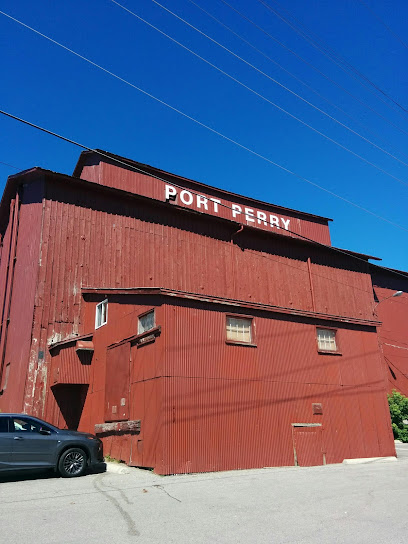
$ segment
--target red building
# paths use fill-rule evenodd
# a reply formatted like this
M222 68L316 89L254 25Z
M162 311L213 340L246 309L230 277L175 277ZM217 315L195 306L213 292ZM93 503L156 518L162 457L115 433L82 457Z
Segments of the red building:
M388 381L387 389L390 394L395 389L408 397L408 294L408 273L397 270L392 270L371 264L370 266L375 298L375 317L381 321L381 325L378 330L380 348Z
M106 453L136 466L151 467L162 474L287 465L309 465L340 462L347 458L395 455L386 394L387 385L377 331L380 321L375 315L369 256L331 248L328 219L236 195L107 153L83 152L71 177L37 168L9 177L0 207L1 257L0 269L1 321L0 352L0 410L33 413L55 424L99 433L104 439Z

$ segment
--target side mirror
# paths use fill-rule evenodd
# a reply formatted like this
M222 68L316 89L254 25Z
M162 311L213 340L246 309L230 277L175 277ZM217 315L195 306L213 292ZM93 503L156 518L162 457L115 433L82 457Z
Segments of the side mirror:
M51 435L51 431L48 430L41 427L39 431L40 434L45 435Z

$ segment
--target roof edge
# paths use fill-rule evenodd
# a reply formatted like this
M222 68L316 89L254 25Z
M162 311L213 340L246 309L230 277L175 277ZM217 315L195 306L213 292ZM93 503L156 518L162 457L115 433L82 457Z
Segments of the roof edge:
M204 188L219 192L232 197L237 197L262 206L271 206L280 210L293 213L327 222L333 221L333 219L311 213L289 208L236 193L235 193L182 176L165 171L153 166L138 162L119 155L114 154L110 152L99 149L91 151L82 151L73 172L72 177L79 177L85 162L85 157L94 155L100 157L101 161L109 162L108 159L111 159L112 163L124 167L125 165L132 169L132 167L140 170L145 169L149 171L140 173L148 175L155 173L159 176L168 176L175 179L195 184L200 188Z
M215 296L177 290L161 287L134 287L130 288L106 287L82 287L81 291L83 295L117 295L121 296L126 295L145 295L171 297L199 301L197 302L212 303L219 305L225 305L233 307L246 308L265 311L269 312L303 317L325 321L333 321L374 327L382 323L376 320L368 320L344 316L335 315L303 310L267 304Z

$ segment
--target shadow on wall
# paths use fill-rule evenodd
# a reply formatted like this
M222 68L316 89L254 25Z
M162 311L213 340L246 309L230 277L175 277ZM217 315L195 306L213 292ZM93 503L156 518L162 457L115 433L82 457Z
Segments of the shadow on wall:
M63 428L64 427L73 430L77 430L79 425L89 386L86 384L58 384L51 388L59 408L64 421L59 423L59 427Z

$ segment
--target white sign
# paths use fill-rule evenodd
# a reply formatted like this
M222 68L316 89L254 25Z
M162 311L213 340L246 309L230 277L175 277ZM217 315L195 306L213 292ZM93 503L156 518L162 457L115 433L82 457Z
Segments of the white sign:
M230 213L232 219L239 221L246 220L247 224L268 226L271 228L289 230L290 219L275 215L259 210L235 204L227 204L223 205L222 201L218 199L206 197L202 195L196 194L186 190L181 190L173 186L165 184L165 201L174 200L178 197L180 202L185 205L194 207L201 211L209 211L218 214L221 206Z

